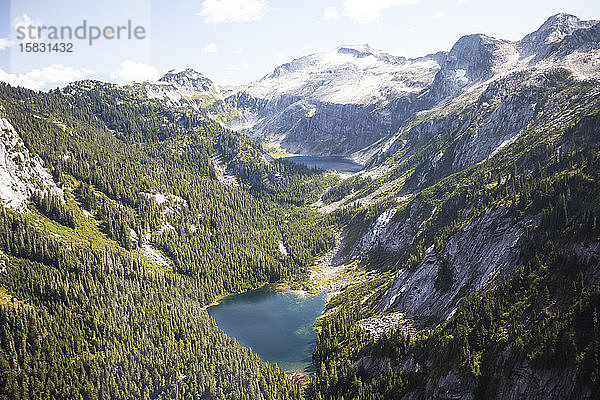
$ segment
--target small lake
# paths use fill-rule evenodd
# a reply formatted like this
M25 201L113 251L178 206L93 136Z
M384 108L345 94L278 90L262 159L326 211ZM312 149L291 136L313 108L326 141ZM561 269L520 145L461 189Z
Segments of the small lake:
M323 313L325 305L325 293L314 295L304 295L291 291L277 291L270 286L266 286L256 290L226 297L220 304L206 309L219 326L228 336L236 338L241 345L251 348L264 361L278 364L281 369L288 371L302 371L309 372L313 371L312 357L316 336L313 325L317 317Z
M340 156L291 156L284 159L294 162L305 165L311 168L321 168L327 170L334 170L343 173L355 173L360 171L363 167L361 164L359 164L348 158Z

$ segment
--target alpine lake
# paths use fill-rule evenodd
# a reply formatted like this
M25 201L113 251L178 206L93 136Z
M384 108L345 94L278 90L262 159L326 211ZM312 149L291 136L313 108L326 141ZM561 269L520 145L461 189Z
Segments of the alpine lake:
M286 372L298 372L313 373L312 354L316 338L316 333L313 326L317 318L324 312L326 293L312 294L290 290L279 290L273 285L266 285L258 289L225 297L217 305L211 306L207 310L221 330L244 346L250 348L266 362L275 363ZM335 170L343 174L351 174L360 171L362 166L347 158L334 156L325 157L315 156L292 156L285 159L312 168L319 168L327 170Z

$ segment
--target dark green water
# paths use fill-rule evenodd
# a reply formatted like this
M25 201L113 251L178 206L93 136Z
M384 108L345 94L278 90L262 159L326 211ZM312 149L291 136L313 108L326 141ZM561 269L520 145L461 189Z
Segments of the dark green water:
M291 157L287 157L286 160L305 165L312 168L321 168L327 170L334 170L343 173L355 173L360 171L363 167L359 164L347 158L339 156L293 156Z
M281 368L287 371L301 371L310 372L312 368L312 352L316 338L316 334L313 327L316 318L322 314L325 304L325 293L314 295L299 295L291 291L277 291L268 286L260 289L225 298L219 305L208 308L208 312L214 319L219 327L228 335L237 339L240 344L249 347L265 361L278 364Z

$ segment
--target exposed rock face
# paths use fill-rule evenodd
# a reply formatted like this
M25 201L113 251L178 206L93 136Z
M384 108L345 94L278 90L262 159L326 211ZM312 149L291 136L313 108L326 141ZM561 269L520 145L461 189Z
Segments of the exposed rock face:
M363 106L352 104L335 104L308 100L294 96L285 95L273 100L256 99L245 93L240 93L234 98L227 99L228 105L240 111L240 115L231 121L231 127L253 137L277 143L292 153L320 155L346 155L369 145L381 138L381 132L390 133L393 123L391 114L378 112L375 106Z
M278 67L270 74L258 81L237 89L235 94L225 99L225 103L239 111L239 115L231 121L231 127L255 137L279 143L290 151L313 154L348 154L371 144L392 131L410 114L412 98L431 83L443 57L442 53L411 60L379 52L366 45L358 46L343 46L332 52L307 56Z
M576 372L574 367L559 369L554 368L544 369L533 369L528 362L522 362L515 367L508 376L501 376L498 386L496 399L516 400L519 399L562 399L570 397L576 384ZM591 398L591 393L586 389L579 398L583 400Z
M554 50L557 57L566 57L571 53L578 50L584 52L589 52L596 50L600 47L600 23L595 20L595 24L589 27L585 26L576 30L570 35L558 46L551 49ZM590 23L594 21L586 21ZM585 20L580 22L586 22Z
M520 362L506 375L500 375L497 383L495 400L526 400L549 399L566 399L571 397L576 384L576 370L572 367L560 369L554 368L542 369L534 368L527 362ZM423 399L427 398L471 400L474 398L472 391L473 379L461 377L456 370L452 370L447 374L440 378L436 386L429 382L425 391L413 391L404 396L402 400ZM590 391L586 388L578 399L586 400L592 398ZM428 397L425 393L433 393Z
M360 326L376 338L378 338L386 332L399 329L403 331L404 333L414 335L416 330L406 321L402 313L395 313L393 314L377 316L368 318L360 322Z
M565 107L572 99L567 95L557 93L544 97L547 92L548 77L552 77L552 73L538 73L531 71L515 71L481 87L479 91L463 95L447 103L438 110L424 112L420 120L411 124L389 139L377 145L378 149L369 149L372 156L372 165L381 163L402 149L406 150L398 160L396 165L424 149L430 150L420 156L428 161L419 163L412 179L417 186L426 183L432 184L437 180L492 157L501 150L515 141L525 131L550 131L570 120L580 106ZM599 85L585 96L591 96L599 90ZM463 103L462 96L467 96L471 98L467 104Z
M437 74L430 90L430 95L433 101L440 100L450 96L454 96L458 94L465 88L471 84L480 80L486 79L492 76L492 69L495 59L494 55L500 47L503 42L485 35L479 34L475 34L461 37L450 51L441 69Z
M588 244L580 243L572 243L566 246L566 251L574 255L582 263L590 265L588 272L584 278L590 285L596 285L600 284L600 242L593 242Z
M452 400L473 400L474 397L470 390L470 386L472 385L472 379L465 379L459 375L458 371L452 369L447 375L440 377L439 381L435 387L428 387L427 389L434 392L432 398Z
M549 56L551 52L559 47L561 42L565 39L571 42L568 38L576 32L576 37L569 47L571 52L577 48L577 41L580 44L598 42L598 37L593 34L597 31L597 27L590 31L589 29L598 23L598 21L583 21L572 15L561 13L551 17L537 30L527 35L517 44L523 58L532 57L531 62L535 63Z
M450 238L442 253L437 255L431 248L423 261L411 270L401 270L392 286L382 297L376 308L376 312L383 313L389 310L396 310L406 315L406 317L434 316L441 320L448 318L461 296L475 290L480 290L495 279L505 279L511 275L516 265L519 254L519 241L524 231L521 225L515 224L502 207L495 210L488 209L486 213L472 220ZM451 281L445 290L436 288L436 280L444 262L449 270Z
M219 155L214 155L211 157L211 161L215 170L216 176L219 181L224 184L232 186L238 186L237 177L227 169L227 165L222 162L222 157Z
M181 70L172 70L168 72L156 82L151 82L135 83L131 84L131 88L144 94L149 98L159 100L170 106L177 107L189 107L195 110L204 110L210 117L224 121L234 111L227 107L223 102L223 96L222 89L218 87L209 79L197 71L188 68Z
M35 189L49 189L54 192L62 195L62 191L55 185L49 172L43 167L43 163L39 156L32 155L26 147L23 141L9 121L0 117L0 202L5 206L9 208L16 209L23 207Z
M463 124L464 130L460 133L464 133L471 128L473 133L464 135L464 139L457 145L452 161L453 170L458 170L474 164L483 160L494 154L500 149L516 139L521 132L527 128L536 115L536 105L539 99L531 87L521 87L518 92L507 90L491 84L478 100L479 105L471 116L472 124ZM484 110L489 103L491 111ZM510 84L513 80L502 81ZM513 86L513 91L518 88ZM513 78L518 79L518 75Z
M172 70L159 79L159 82L170 83L178 86L196 90L202 92L209 92L215 89L213 82L199 73L189 68L184 70Z
M396 209L391 209L384 212L368 227L360 239L355 243L347 241L343 244L346 248L346 258L350 259L355 257L362 253L370 251L378 248L392 252L397 252L412 244L418 232L422 222L432 211L425 208L417 197L409 207L408 213L400 218L396 213Z

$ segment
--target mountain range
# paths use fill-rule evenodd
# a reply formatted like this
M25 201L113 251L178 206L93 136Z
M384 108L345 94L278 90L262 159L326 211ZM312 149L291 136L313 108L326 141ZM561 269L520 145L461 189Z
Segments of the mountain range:
M390 55L365 45L341 46L330 52L308 55L282 65L257 81L237 87L221 87L193 69L172 70L156 81L119 85L96 81L80 81L46 93L0 84L0 397L63 398L349 399L594 399L600 397L600 203L600 23L558 13L518 42L476 34L461 37L450 50L412 59ZM204 308L227 295L256 288L268 282L309 292L328 291L324 314L315 322L314 372L299 383L220 332ZM269 152L348 157L364 166L352 176L311 168L270 156Z
M448 52L440 52L413 59L389 55L365 45L341 46L330 52L308 55L279 66L259 80L237 87L217 87L210 79L191 69L170 71L156 82L147 82L139 85L149 98L161 99L175 106L185 105L203 110L227 127L273 146L282 147L292 153L316 155L344 155L366 163L369 154L365 149L384 146L408 122L420 113L454 101L469 101L465 94L480 92L501 79L521 73L541 75L546 71L559 67L570 71L581 79L598 78L599 67L597 21L582 21L572 15L558 14L551 17L537 30L514 42L477 34L461 37Z

